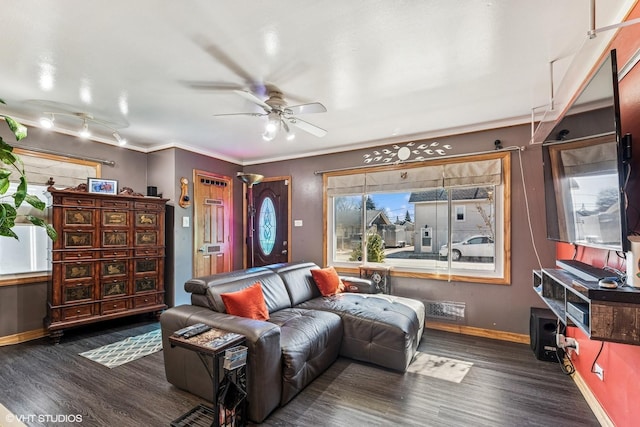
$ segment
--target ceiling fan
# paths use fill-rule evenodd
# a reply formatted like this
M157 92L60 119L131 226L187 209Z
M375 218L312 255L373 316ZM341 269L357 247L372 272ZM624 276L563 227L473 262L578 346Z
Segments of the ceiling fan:
M229 116L252 116L261 117L265 116L269 119L263 137L267 140L273 140L282 128L289 136L293 136L289 126L293 126L317 137L322 137L326 135L327 131L313 124L296 117L299 114L305 114L327 112L326 107L322 104L317 102L288 106L282 94L279 90L272 89L268 93L269 97L263 101L251 92L244 90L233 90L236 94L260 106L264 111L264 113L241 113L215 114L216 117Z

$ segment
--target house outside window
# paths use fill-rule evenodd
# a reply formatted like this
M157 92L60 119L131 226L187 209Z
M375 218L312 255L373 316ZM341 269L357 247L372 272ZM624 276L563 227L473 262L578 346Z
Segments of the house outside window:
M510 281L509 250L509 190L510 160L509 153L496 155L471 156L463 162L434 162L418 167L399 166L383 168L370 168L325 175L326 231L326 264L347 270L363 264L379 264L392 267L392 275L503 284Z

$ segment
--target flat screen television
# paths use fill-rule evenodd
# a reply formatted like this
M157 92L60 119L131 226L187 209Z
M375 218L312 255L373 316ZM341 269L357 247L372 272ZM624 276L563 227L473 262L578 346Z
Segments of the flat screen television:
M629 250L626 209L625 185L628 173L628 162L630 155L630 136L622 137L620 122L616 52L612 50L543 143L544 178L546 206L547 238L556 241L616 251L625 251Z

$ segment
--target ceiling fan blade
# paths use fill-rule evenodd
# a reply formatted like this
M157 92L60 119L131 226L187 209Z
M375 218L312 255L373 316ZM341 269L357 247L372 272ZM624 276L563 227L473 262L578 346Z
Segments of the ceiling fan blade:
M305 121L298 118L292 117L285 119L292 125L296 127L317 137L322 137L326 135L327 131L317 126Z
M285 107L285 111L289 114L294 115L300 114L321 113L327 111L326 107L322 104L318 102L311 103L303 104Z
M205 81L183 81L182 83L186 86L198 90L223 91L236 90L240 90L244 87L238 84L225 82Z
M290 129L288 125L286 120L282 119L284 120L281 120L282 126L287 134L288 133L290 132Z
M272 111L272 107L267 104L256 96L250 92L243 90L234 90L235 93L244 98L262 107L267 113Z
M212 115L215 117L234 116L244 116L261 117L267 115L266 113L224 113L222 114L216 114Z

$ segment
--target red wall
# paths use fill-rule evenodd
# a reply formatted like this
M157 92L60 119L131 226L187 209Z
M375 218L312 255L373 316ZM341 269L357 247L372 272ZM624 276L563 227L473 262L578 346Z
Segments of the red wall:
M572 360L578 372L616 426L631 426L640 424L640 355L640 346L629 345L591 340L578 328L570 327L566 333L579 341L579 355L573 354ZM622 129L623 133L631 133L634 140L633 149L633 158L640 158L640 65L636 65L620 82L620 104ZM614 252L578 247L574 251L573 245L557 244L557 259L577 259L600 268L608 266L625 272L625 261ZM621 68L640 47L640 23L622 29L614 39L611 47L617 50L618 67ZM629 228L637 232L640 225L640 210L637 205L627 210ZM627 194L638 194L640 190L640 170L633 170L626 189ZM597 364L603 368L604 374L602 382L591 370L597 355ZM636 4L628 19L640 18L640 4ZM603 349L598 356L601 345Z

